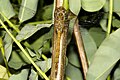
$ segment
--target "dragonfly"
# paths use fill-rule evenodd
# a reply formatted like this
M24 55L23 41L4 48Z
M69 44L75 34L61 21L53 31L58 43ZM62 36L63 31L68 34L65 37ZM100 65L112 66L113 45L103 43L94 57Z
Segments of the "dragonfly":
M65 60L66 56L65 58L66 50L66 45L67 47L66 43L66 39L68 27L67 28L68 24L68 21L64 21L68 19L67 18L68 14L67 14L66 10L65 10L61 7L55 11L55 24L53 25L58 26L58 27L53 28L55 29L54 32L54 37L53 41L54 39L53 43L54 47L53 45L54 52L53 50L54 58L53 56L53 60L52 62L54 63L52 69L53 73L51 73L52 77L51 75L51 80L56 80L54 79L53 78L59 79L57 80L61 79L59 80L64 80L63 73L64 75L65 68L64 70L65 64ZM96 12L94 13L87 13L80 16L79 20L79 24L84 27L97 24L102 18L105 12ZM36 12L26 7L25 7L26 9L32 11L32 14L35 14ZM54 54L54 53L56 52L56 54ZM58 17L61 16L60 18Z
M83 26L84 27L88 27L94 25L98 25L98 24L102 18L103 20L103 17L106 21L108 19L107 16L108 18L108 12L106 12L103 10L102 10L95 12L89 12L85 11L82 9L81 8L79 15L78 14L79 21L79 25ZM16 14L20 14L18 12L20 11L20 7L22 8L26 8L24 9L29 12L33 15L37 15L37 12L36 11L29 8L23 5L19 5L13 4L14 9L16 13ZM35 19L36 21L36 16L35 16L31 19ZM104 17L104 15L107 15L105 18ZM114 12L115 14L117 13L115 12ZM116 18L116 15L115 16Z
M66 10L62 7L58 7L60 8L55 9L54 16L54 31L53 46L52 61L51 77L51 79L49 80L64 80L65 64L66 60L65 62L66 58L66 51L67 43L66 45L67 41L67 35L69 23L68 18L68 14L67 10Z
M54 42L53 47L53 55L52 59L53 63L51 73L52 71L51 76L51 80L64 80L63 75L64 77L64 69L63 69L65 66L65 54L67 54L63 51L66 51L65 46L66 48L66 44L64 43L66 43L65 39L66 41L66 36L67 28L65 29L66 31L64 34L63 28L66 27L66 23L63 21L61 20L64 19L65 16L62 16L66 14L62 14L65 12L64 11L63 12L61 8L61 11L57 10L56 12L55 10L55 19L54 23L55 21L54 28L54 38L53 42L54 40L53 44ZM104 16L105 14L109 14L108 13L101 11L97 11L99 12L92 12L94 13L88 12L89 13L83 12L82 14L84 15L80 16L79 14L78 18L79 16L79 25L83 26L84 27L94 25L99 25L97 24L101 21L100 20L104 18L105 20ZM62 19L58 17L60 17L61 15ZM107 21L107 18L106 19Z

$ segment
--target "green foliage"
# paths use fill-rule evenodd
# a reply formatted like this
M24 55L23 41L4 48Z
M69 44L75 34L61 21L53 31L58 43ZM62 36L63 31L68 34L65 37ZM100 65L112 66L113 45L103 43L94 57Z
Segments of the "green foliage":
M11 76L9 80L22 80L20 79L24 80L27 80L27 78L29 70L27 69L23 69L19 74L13 75Z
M24 26L21 30L16 37L16 39L20 41L25 40L31 36L36 32L42 28L46 27L50 27L52 25L50 24L39 24L35 26L28 24Z
M38 76L37 72L33 69L31 69L31 73L29 77L30 80L38 80Z
M86 10L86 11L93 12L100 10L104 5L106 1L107 0L81 0L82 2L82 8Z
M33 0L35 1L31 0L22 0L22 2L20 8L18 17L20 21L21 24L22 22L27 20L33 17L35 14L36 13L38 0Z
M52 18L53 5L54 4L46 6L43 8L42 17L42 19L45 20L51 20Z
M81 32L84 45L85 50L87 57L89 65L93 59L93 57L97 49L96 43L95 42L93 38L88 32L86 29L82 28L81 27ZM92 48L91 46L92 44Z
M69 63L75 66L80 68L81 67L80 64L79 60L79 56L76 52L74 46L71 45L68 49L68 56L67 54L69 62ZM69 69L68 68L68 70L69 70Z
M13 41L11 37L6 33L4 38L4 42L5 44L4 45L6 58L7 60L8 61L12 51L12 47Z
M25 55L21 52L16 52L14 51L10 54L12 54L11 57L11 58L8 64L11 68L16 69L16 70L21 68L23 66L28 64L29 63L30 65L30 61L25 57L27 56L23 56Z
M47 78L51 75L49 73L51 66L51 60L53 28L52 18L53 12L53 7L52 0L51 1L51 3L47 3L45 0L1 0L0 3L0 37L3 41L0 41L0 50L1 48L0 57L0 80L29 80L39 80L37 79L44 80L45 77L47 79L45 80L50 80ZM106 80L109 74L109 76L110 80L119 80L120 78L120 67L119 63L120 55L120 41L119 43L120 38L119 33L120 35L120 17L119 19L120 13L120 0L114 0L114 7L113 12L114 10L113 18L111 26L112 26L110 36L106 37L107 29L108 18L109 4L109 0L69 0L69 8L72 13L79 17L84 15L78 15L79 13L86 14L80 23L80 29L86 54L89 65L88 71L87 74L87 80ZM83 80L82 71L79 56L76 47L74 37L72 36L73 32L73 26L75 21L74 17L72 20L71 18L69 25L68 38L67 59L68 59L66 67L66 80ZM95 24L93 20L98 16L101 18L96 22ZM92 24L88 24L86 28L82 23L82 22L89 23L94 23ZM88 13L94 14L95 12L96 10L99 14L90 16ZM101 10L104 14L101 16L99 16ZM84 10L87 12L82 13L82 10ZM10 71L11 75L10 77L8 72ZM39 67L42 70L38 70ZM66 6L68 6L67 3ZM33 64L35 63L36 65Z
M0 74L0 80L5 80L9 79L7 71L7 69L1 65L0 66L0 72L1 76Z
M70 78L70 80L75 80L73 79L78 80L84 80L82 78L82 74L79 68L76 67L70 64L68 64L66 68L66 76ZM74 74L73 75L73 73L74 73Z
M120 8L119 10L120 5L118 5L120 1L120 0L115 1L117 0L113 0L113 6L114 6L113 10L116 14L120 16ZM109 2L110 1L106 0L106 2L104 6L105 7L103 7L106 12L109 11Z
M9 0L2 0L4 1L0 1L0 6L1 4L0 9L0 13L2 13L9 19L15 15L15 13L11 4ZM0 17L1 19L1 15ZM3 6L3 4L4 4L4 5ZM3 19L3 18L2 17L2 19Z
M120 78L120 66L118 66L114 73L113 79L115 80L119 80Z
M81 8L81 0L69 0L69 7L72 12L76 15L78 15Z
M89 29L89 33L92 37L93 38L95 43L96 43L97 47L99 47L102 42L105 38L105 36L106 36L104 31L100 28L99 27L97 28L94 27Z
M120 45L119 41L120 37L119 35L120 33L120 29L117 30L104 40L100 46L95 54L94 59L92 63L89 68L87 78L87 80L92 80L90 79L95 80L105 80L112 69L117 61L120 59L120 48L119 50Z

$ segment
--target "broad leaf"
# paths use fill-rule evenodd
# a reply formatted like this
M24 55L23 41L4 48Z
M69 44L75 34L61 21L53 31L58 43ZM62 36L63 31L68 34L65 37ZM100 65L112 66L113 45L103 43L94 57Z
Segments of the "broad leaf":
M9 66L10 67L16 69L18 69L27 64L30 63L30 62L22 52L20 54L18 51L18 53L14 51L13 50L11 57L11 58L8 64Z
M69 63L77 67L81 67L80 66L79 54L75 51L78 49L74 48L74 46L70 45L72 46L68 47L68 52L67 50L68 54L67 55Z
M11 80L27 80L28 75L29 71L28 69L24 69L18 74L14 74L8 79Z
M49 5L47 6L46 6L43 8L42 17L43 20L51 20L52 18L53 6L54 5Z
M76 67L70 64L68 64L66 68L66 75L69 79L70 77L70 80L83 80L82 74L79 68Z
M38 76L37 72L32 69L31 70L31 74L30 72L29 80L38 80Z
M108 17L108 13L105 13L102 17L101 21L100 19L100 24L101 28L105 31L107 31L107 25Z
M119 2L120 4L120 0L113 0L113 12L117 13L120 17L120 9L119 6L120 8ZM107 1L104 7L105 12L108 12L109 10L109 1L107 0Z
M101 28L96 28L94 27L90 29L89 32L92 37L94 40L97 46L98 48L102 42L105 38L106 34Z
M50 24L39 24L35 26L31 25L32 24L28 24L24 26L16 37L17 40L21 41L26 39L33 35L34 33L41 29L45 27L50 27L52 25Z
M93 57L97 49L96 43L95 42L89 33L85 28L81 28L81 31L80 29L82 36L83 42L85 50L87 57L89 65L90 64L92 59L93 59Z
M112 23L113 27L115 27L120 28L120 20L116 19L113 19Z
M27 49L31 57L35 57L36 55L33 51L28 48Z
M53 34L53 28L51 28L49 32L44 34L45 35L41 35L41 36L37 38L38 39L34 41L31 45L34 49L35 50L37 50L45 44L43 43L47 41L45 40L51 39ZM39 44L39 45L38 46L38 44Z
M39 61L35 63L42 69L42 71L46 73L51 67L51 61L52 63L51 59L48 59L44 61Z
M81 8L81 0L69 0L69 7L72 12L76 15L78 15Z
M42 46L42 51L43 53L47 53L50 52L50 41L45 41L43 47Z
M115 70L113 78L113 80L120 80L120 64L119 67Z
M1 65L0 66L0 80L7 80L8 78L8 73L6 68Z
M107 31L107 19L102 19L100 22L100 24L101 28L105 31Z
M71 40L73 32L73 27L76 20L76 16L75 18L71 19L69 23L69 27L68 31L67 40L68 43L66 44L69 44Z
M21 23L33 17L35 14L36 13L38 0L22 0L21 6L19 12L18 19L19 17L20 23Z
M4 40L4 46L6 59L8 61L12 51L12 44L13 42L11 37L6 33Z
M119 59L120 59L120 41L119 43L120 39L120 35L119 35L120 33L120 29L117 30L104 40L102 44L101 44L94 57L94 59L89 68L87 75L87 80L105 80L107 77L111 70Z
M0 0L0 14L1 12L9 19L15 15L13 8L10 2L10 0ZM1 20L1 16L0 18Z
M113 6L114 5L113 9L114 7L114 12L116 12L120 17L120 10L119 6L120 8L119 2L120 4L120 0L112 0L114 1L113 4L114 2Z
M100 10L104 5L106 1L107 0L81 0L82 2L82 8L87 11L92 12Z

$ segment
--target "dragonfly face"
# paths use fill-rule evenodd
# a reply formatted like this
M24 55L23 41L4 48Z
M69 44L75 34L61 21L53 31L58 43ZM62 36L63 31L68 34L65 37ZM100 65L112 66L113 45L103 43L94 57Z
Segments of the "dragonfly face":
M67 16L68 16L66 11L61 7L59 9L55 10L54 16L55 20L54 24L55 22L54 26L57 30L57 32L61 32L62 33L67 21Z

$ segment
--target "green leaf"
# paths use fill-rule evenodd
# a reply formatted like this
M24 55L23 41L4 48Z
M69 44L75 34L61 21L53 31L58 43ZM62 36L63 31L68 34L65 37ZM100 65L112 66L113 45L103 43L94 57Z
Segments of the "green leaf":
M79 68L77 68L70 64L68 64L66 68L66 76L70 78L70 80L83 80L82 74Z
M28 69L24 69L18 74L14 74L8 79L11 80L27 80L28 75L29 71Z
M31 74L30 72L29 80L38 80L38 76L37 72L32 69L31 70Z
M53 7L53 3L52 5L45 6L43 9L42 15L42 19L45 20L51 20L52 18Z
M52 25L50 24L39 24L35 26L34 26L30 24L26 24L21 30L16 37L17 40L21 41L26 39L33 35L34 33L41 29L46 27L50 27Z
M94 27L90 29L89 32L92 37L94 40L97 46L98 48L102 42L105 38L106 37L106 33L100 28L99 27L97 28Z
M6 33L4 40L4 46L6 59L8 61L10 57L12 51L12 47L13 41L11 37Z
M119 67L115 70L113 78L113 80L120 80L120 64Z
M107 19L102 19L100 22L100 24L103 30L106 31L107 31Z
M70 45L72 46L68 47L68 56L67 54L68 58L69 63L70 63L75 66L78 67L80 67L80 62L78 53L77 53L75 48L73 47L75 46Z
M35 63L42 69L42 71L46 73L51 67L51 61L52 63L51 59L48 59L44 61L39 61Z
M35 50L37 51L39 48L43 46L45 41L52 38L53 33L53 29L52 27L48 33L46 33L38 38L36 38L38 39L31 44L31 45L34 49ZM38 44L39 44L39 45L38 46Z
M116 19L113 19L112 23L113 27L115 27L120 28L120 20Z
M120 58L120 51L119 47L120 49L120 44L119 39L120 41L120 34L119 36L120 32L120 29L117 30L104 40L97 51L94 57L94 59L90 66L89 67L87 74L87 80L105 80L112 69L116 63Z
M33 51L28 48L27 49L31 57L35 57L36 55Z
M87 11L92 12L94 12L100 10L104 5L106 1L107 0L81 0L82 2L82 8Z
M105 31L107 31L107 25L108 17L108 13L107 13L105 14L104 14L102 19L100 20L100 24L101 28Z
M11 6L10 0L0 0L0 13L2 13L9 19L15 15L12 5ZM0 18L1 20L1 16Z
M8 80L9 77L8 76L7 69L1 65L0 66L0 80Z
M43 53L47 53L50 52L50 41L45 41L43 47L42 46L42 51Z
M67 36L67 44L69 44L71 40L73 32L73 27L76 20L76 16L75 18L71 19L69 23L68 35Z
M69 0L69 7L72 12L76 15L78 15L81 8L81 0Z
M35 14L36 13L38 0L22 0L22 2L20 8L18 17L20 21L20 23L21 23L33 17Z
M95 42L89 33L85 28L80 28L81 30L80 29L82 36L83 42L85 50L87 57L89 65L93 59L93 57L97 49L96 43Z
M30 62L22 52L21 53L13 51L11 57L10 61L8 63L9 67L16 69L16 70L29 63L30 63Z
M116 12L120 17L120 4L119 6L120 0L113 0L113 7L114 5L113 9L114 7L114 12Z
M120 0L113 0L113 12L114 12L120 16L120 4L119 6ZM104 8L105 12L108 12L109 10L109 1L107 0L106 5L105 3Z

